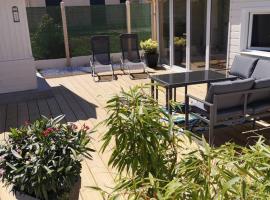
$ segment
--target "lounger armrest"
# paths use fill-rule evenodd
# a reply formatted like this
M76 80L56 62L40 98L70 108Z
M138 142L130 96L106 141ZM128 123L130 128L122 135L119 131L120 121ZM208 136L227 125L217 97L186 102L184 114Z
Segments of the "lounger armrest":
M189 98L200 102L203 103L203 104L208 106L211 107L213 106L213 104L199 98L191 95L189 94L187 94L188 99Z
M121 65L124 65L124 61L122 55L120 58Z
M90 62L89 60L90 64L90 67L92 67L94 63L93 62L92 57L90 57Z
M145 58L144 55L145 54L140 54L140 58L142 62L143 62Z

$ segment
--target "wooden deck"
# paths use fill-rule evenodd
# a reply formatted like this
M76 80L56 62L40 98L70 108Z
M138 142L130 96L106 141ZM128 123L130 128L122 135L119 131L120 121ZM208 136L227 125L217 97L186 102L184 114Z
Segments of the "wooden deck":
M34 100L26 102L21 102L3 105L0 105L0 132L4 132L11 127L18 127L26 121L33 121L39 118L43 115L49 117L55 117L61 114L66 114L66 122L74 122L80 125L86 124L91 127L93 127L106 118L107 114L105 108L107 100L122 89L126 90L133 86L143 83L150 83L149 79L135 80L130 80L128 76L124 75L119 75L118 80L110 82L101 82L97 83L93 81L89 74L67 77L51 79L46 80L53 89L54 97L45 99ZM93 160L84 160L82 172L81 176L82 180L79 199L86 200L98 200L103 198L100 193L88 188L88 186L99 186L109 191L114 184L114 180L116 176L116 172L107 165L110 154L109 150L102 155L99 151L101 145L100 136L106 131L105 127L99 127L97 132L92 135L93 139L92 147L98 151L93 156ZM240 126L217 129L216 134L216 141L217 145L230 140L240 143L246 143L249 136L254 134L253 132L244 134L244 132L251 129L250 124ZM206 85L196 85L189 89L190 93L199 97L204 97L206 90ZM177 95L178 101L183 100L183 90L178 88ZM160 100L164 99L161 93ZM10 195L9 200L14 198ZM0 197L2 196L0 189Z

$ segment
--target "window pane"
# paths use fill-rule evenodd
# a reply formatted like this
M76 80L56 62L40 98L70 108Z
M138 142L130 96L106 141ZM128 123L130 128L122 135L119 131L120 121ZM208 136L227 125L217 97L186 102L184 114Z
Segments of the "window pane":
M270 28L269 24L270 18L270 14L257 14L253 16L253 22L252 33L252 37L251 46L254 47L270 47Z

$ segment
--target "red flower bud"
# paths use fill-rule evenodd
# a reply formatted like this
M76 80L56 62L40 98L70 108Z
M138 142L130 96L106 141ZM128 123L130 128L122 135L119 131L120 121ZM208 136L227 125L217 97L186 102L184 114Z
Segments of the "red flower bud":
M28 121L26 121L23 123L27 126L28 125L30 125L30 121L26 120Z
M90 129L89 126L88 126L84 124L82 128L82 130L86 131Z
M53 128L47 128L46 130L41 133L46 137L54 131L56 130Z

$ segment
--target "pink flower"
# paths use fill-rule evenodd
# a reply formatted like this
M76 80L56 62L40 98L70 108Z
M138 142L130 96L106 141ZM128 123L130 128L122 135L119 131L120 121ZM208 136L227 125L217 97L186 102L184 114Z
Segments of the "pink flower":
M46 130L41 133L46 137L50 135L54 130L55 132L55 129L53 128L47 128Z

